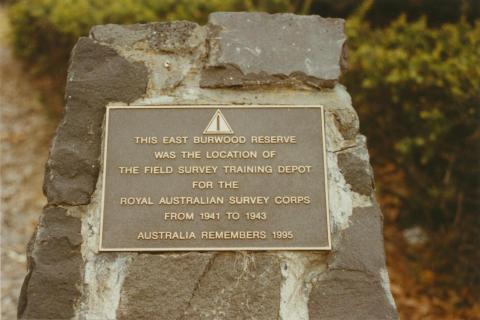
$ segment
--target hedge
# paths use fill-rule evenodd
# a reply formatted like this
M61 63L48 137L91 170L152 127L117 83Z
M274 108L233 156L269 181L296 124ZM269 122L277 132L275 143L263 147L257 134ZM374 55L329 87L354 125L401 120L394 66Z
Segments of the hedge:
M446 24L437 29L427 28L425 18L412 23L402 17L384 29L372 29L356 19L349 21L350 71L345 80L360 113L363 129L375 151L378 160L393 163L402 170L408 185L408 190L403 197L412 219L431 228L436 228L474 214L480 207L480 144L480 21L472 25L463 21L457 24Z

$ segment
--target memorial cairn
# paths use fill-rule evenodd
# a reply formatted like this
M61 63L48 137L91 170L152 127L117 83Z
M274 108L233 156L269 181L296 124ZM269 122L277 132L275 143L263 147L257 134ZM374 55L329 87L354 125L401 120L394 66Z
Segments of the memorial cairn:
M185 21L129 25L105 25L93 27L89 36L80 38L73 50L67 79L65 113L52 143L44 181L44 192L48 201L28 248L28 271L23 285L18 310L19 319L397 319L397 313L389 286L382 235L382 216L375 199L373 176L364 135L359 134L359 120L346 90L338 81L346 66L346 39L343 20L287 14L240 13L212 13L205 27Z

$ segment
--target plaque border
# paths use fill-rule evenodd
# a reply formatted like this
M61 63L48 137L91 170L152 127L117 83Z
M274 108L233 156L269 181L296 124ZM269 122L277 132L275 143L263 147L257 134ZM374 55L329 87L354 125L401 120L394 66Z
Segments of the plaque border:
M104 128L103 133L101 162L102 176L102 185L100 222L98 252L160 252L219 251L327 251L332 250L329 200L327 160L325 126L325 110L323 105L282 105L268 104L244 105L200 104L183 104L181 105L136 105L120 106L112 105L106 106L106 110L104 118ZM115 109L197 109L195 108L214 109L241 109L256 108L260 109L293 108L317 108L321 109L322 117L321 125L322 135L324 171L325 171L325 186L326 212L328 245L321 247L227 247L196 247L162 248L103 248L103 222L105 202L105 189L106 171L105 169L107 156L109 115L110 110Z

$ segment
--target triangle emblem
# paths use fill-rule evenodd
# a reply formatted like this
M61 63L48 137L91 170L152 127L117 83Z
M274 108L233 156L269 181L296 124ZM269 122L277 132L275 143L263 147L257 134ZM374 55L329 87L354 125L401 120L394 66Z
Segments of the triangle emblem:
M233 130L232 129L222 113L218 108L217 110L211 119L204 131L203 134L234 134Z

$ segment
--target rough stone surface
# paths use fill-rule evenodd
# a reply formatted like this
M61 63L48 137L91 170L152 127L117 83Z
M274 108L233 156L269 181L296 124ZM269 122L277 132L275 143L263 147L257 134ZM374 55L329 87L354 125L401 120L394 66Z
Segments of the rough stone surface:
M69 69L66 90L66 101L65 114L58 128L57 133L50 150L50 157L47 163L44 182L44 191L50 204L64 204L73 205L88 204L98 177L99 167L99 160L103 118L105 111L105 106L111 101L131 102L140 97L144 94L147 86L148 76L145 66L141 63L132 63L120 56L112 49L99 44L88 38L80 38L72 53L72 61Z
M154 50L175 53L188 52L192 51L203 43L204 39L202 35L201 27L195 23L186 21L177 21L175 22L170 22L156 23L151 25L153 31L149 38L149 44Z
M157 254L153 255L143 254L137 256L130 266L124 282L119 307L117 313L118 319L275 319L278 315L281 278L279 260L276 256L267 254L195 253L185 254Z
M383 219L377 204L373 206L361 208L354 208L350 221L350 226L341 234L339 242L331 253L328 263L329 269L352 270L373 274L377 274L380 269L385 267L384 260L385 262L383 238Z
M315 284L310 295L309 306L310 313L309 314L310 320L347 320L362 319L376 320L397 319L396 313L393 307L391 307L383 292L383 288L379 278L355 271L343 270L335 270L329 272Z
M336 114L334 116L334 122L339 131L342 135L345 140L349 140L354 139L358 133L359 127L359 120L357 115L347 108L344 109L336 110Z
M281 281L280 261L276 255L257 253L253 254L241 253L221 253L215 256L204 276L199 280L198 287L194 293L186 313L186 319L278 319Z
M131 25L123 25L108 24L95 26L90 30L90 37L97 41L110 45L116 45L121 47L130 48L135 47L137 43L139 43L146 38L149 33L148 26L139 24Z
M383 222L381 213L377 205L371 207L355 208L350 219L350 225L341 235L338 243L330 254L327 271L319 277L313 285L309 300L310 320L319 319L397 319L396 310L390 295L385 293L382 281L382 271L385 267L385 261L383 241Z
M315 87L332 87L337 81L345 67L345 44L344 23L343 19L327 19L317 16L299 16L291 14L279 14L271 15L263 13L212 13L208 19L211 26L210 53L207 68L202 75L201 87L222 87L281 84L300 82Z
M96 26L91 29L90 36L94 39L105 44L126 48L134 48L140 50L146 50L150 49L157 52L182 54L183 53L190 53L199 46L203 45L206 32L198 24L187 21L175 21L173 22L161 22L145 24L126 25L126 26L110 24Z
M356 192L360 194L369 196L372 192L374 187L373 176L373 172L369 162L361 158L354 153L349 151L345 152L338 153L338 161L340 169L345 178L347 182L351 187L352 191Z
M80 249L82 241L81 230L81 220L77 217L68 216L66 209L55 207L45 208L35 234L30 242L27 253L28 263L28 272L21 293L18 309L18 318L23 319L66 319L74 316L74 305L81 293L78 287L81 283L83 263L81 257Z
M187 253L189 254L169 255L157 254L153 255L143 254L137 256L130 266L124 282L117 314L117 319L181 319L198 287L201 277L206 273L214 254Z

